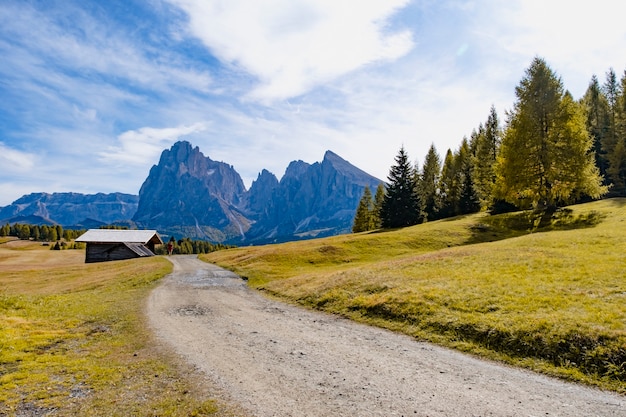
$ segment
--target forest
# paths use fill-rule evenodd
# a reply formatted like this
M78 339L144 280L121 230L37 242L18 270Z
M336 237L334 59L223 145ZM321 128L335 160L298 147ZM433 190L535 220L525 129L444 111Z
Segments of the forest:
M536 57L528 68L515 90L516 100L512 109L506 112L504 122L500 121L493 105L484 123L480 123L468 138L464 137L456 150L447 149L443 160L432 143L421 166L412 164L404 147L400 149L389 172L386 186L381 184L375 192L366 188L357 208L352 231L359 232L381 228L396 228L449 217L483 211L494 213L531 209L549 219L558 208L570 204L606 197L626 196L626 69L619 80L613 68L607 70L603 84L594 74L582 99L575 100L565 88L561 79L542 58Z
M86 245L72 241L87 231L85 229L65 229L60 225L37 225L16 223L12 225L8 224L0 227L0 237L14 236L24 240L31 240L45 242L56 242L49 247L54 250L69 249L84 249ZM177 240L173 236L170 240L173 246L173 254L201 254L236 247L231 245L215 244L201 240L193 240L189 238L184 238ZM167 254L167 245L160 245L156 247L156 254L163 255ZM109 225L100 227L103 229L129 229L125 226L119 226Z
M16 223L11 225L8 223L0 227L0 237L15 236L21 239L26 240L30 239L43 242L55 242L63 239L68 242L76 238L85 232L85 230L65 229L60 225L37 225Z

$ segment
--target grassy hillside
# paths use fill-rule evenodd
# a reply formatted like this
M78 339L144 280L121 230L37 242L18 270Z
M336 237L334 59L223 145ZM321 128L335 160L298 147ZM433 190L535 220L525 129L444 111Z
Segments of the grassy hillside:
M146 330L142 312L145 298L156 281L171 270L171 264L163 257L84 265L84 250L53 251L34 242L0 242L0 415L115 416L144 415L174 416L213 415L218 411L215 402L206 397L206 392L185 379L170 357L153 346L150 333Z
M423 339L571 379L593 384L626 393L626 200L613 199L576 206L560 211L556 220L539 230L533 227L540 222L527 212L493 216L479 214L425 224L399 230L342 236L310 241L236 249L212 253L202 258L231 269L248 279L250 285L287 300L403 332Z

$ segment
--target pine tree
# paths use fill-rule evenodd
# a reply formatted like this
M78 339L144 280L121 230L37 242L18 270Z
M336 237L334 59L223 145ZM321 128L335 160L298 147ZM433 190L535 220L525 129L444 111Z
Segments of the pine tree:
M617 115L617 127L618 135L622 140L626 141L626 70L625 70L620 81L619 94L617 104L618 104Z
M357 233L372 230L374 229L374 221L373 217L374 207L374 203L369 186L366 186L358 205L353 223L352 230L353 233Z
M614 89L615 94L614 103L615 104L613 113L614 121L614 125L611 132L614 132L615 145L612 150L607 156L608 161L607 176L612 185L611 190L612 195L626 196L626 70L620 82L619 86Z
M507 126L503 139L496 169L497 178L495 190L496 196L516 205L530 207L550 213L559 205L570 202L582 195L598 198L607 191L601 184L601 178L597 169L592 151L593 144L586 129L584 112L581 106L573 100L570 94L565 92L561 81L543 59L535 58L516 90L517 101L508 116Z
M583 98L582 102L586 110L587 118L586 123L587 129L593 142L593 149L595 153L596 166L599 168L600 175L602 175L606 184L608 180L607 174L608 166L607 151L603 149L603 145L606 141L606 135L609 130L609 113L608 102L604 93L595 74L592 78Z
M420 178L420 182L418 187L420 199L422 203L422 210L427 220L434 220L438 218L441 205L439 193L439 184L441 172L441 165L440 158L433 143L431 145L425 159L423 169Z
M443 164L440 183L441 197L441 204L442 206L440 212L442 218L454 216L458 214L459 196L459 188L457 171L455 162L454 155L450 149L448 149Z
M473 159L472 178L474 187L482 208L488 208L491 204L493 200L493 188L496 180L495 169L496 159L499 151L501 136L501 131L497 114L494 106L492 106L488 118L484 127L480 129L476 137L476 151Z
M455 157L457 180L459 187L458 214L467 214L476 212L480 210L480 202L475 188L472 174L473 166L472 162L473 156L471 152L471 148L466 138L464 138Z
M609 164L608 173L612 181L612 185L611 190L613 194L622 196L626 195L626 144L624 140L620 138L613 151L609 156Z
M423 220L420 214L420 202L416 190L417 187L414 175L414 171L410 164L404 148L402 146L399 152L395 159L396 164L391 167L388 177L389 182L386 188L386 192L381 211L381 219L383 228L393 228L414 225L422 222Z
M608 120L607 133L604 139L603 148L608 154L612 153L618 141L617 123L618 117L618 106L619 88L616 75L612 68L606 73L606 80L603 86L603 90L608 106Z

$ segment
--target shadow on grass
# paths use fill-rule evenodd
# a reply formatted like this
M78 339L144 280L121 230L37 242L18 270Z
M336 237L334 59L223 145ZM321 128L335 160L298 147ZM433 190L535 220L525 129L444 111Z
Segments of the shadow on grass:
M468 239L467 244L480 243L502 240L533 233L563 230L570 230L594 227L602 222L608 215L594 211L574 216L572 210L568 208L562 208L553 213L528 211L497 215L482 218L480 222L471 227L472 236Z

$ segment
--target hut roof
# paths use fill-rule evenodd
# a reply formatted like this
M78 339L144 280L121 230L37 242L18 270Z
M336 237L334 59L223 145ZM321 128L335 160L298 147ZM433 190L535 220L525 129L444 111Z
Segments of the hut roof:
M98 243L118 243L118 242L146 244L150 243L157 244L162 244L163 242L158 234L156 230L129 230L107 229L91 229L76 239L77 242Z

